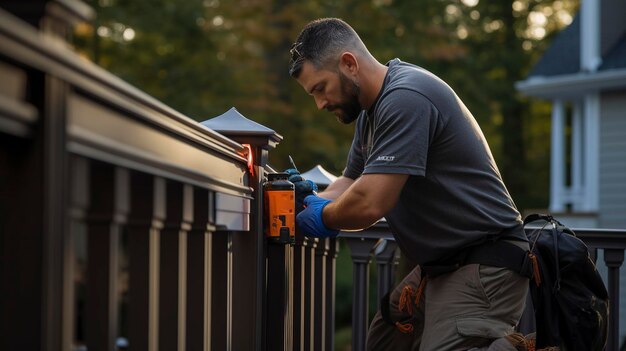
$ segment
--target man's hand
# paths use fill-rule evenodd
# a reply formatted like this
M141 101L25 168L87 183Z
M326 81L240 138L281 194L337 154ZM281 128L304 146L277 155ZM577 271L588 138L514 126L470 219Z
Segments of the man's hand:
M316 195L309 195L304 198L304 210L296 216L296 220L299 230L301 230L304 235L314 237L322 238L335 237L339 234L339 230L327 228L323 223L322 214L324 207L332 201L330 200L319 197Z
M316 195L318 188L316 184L310 180L305 180L296 169L288 169L285 171L289 176L288 180L296 185L295 186L296 210L296 214L301 212L304 208L303 203L305 197L311 195Z

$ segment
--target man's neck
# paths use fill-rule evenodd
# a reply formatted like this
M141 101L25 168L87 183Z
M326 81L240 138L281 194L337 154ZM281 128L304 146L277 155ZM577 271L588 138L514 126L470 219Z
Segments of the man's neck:
M366 110L369 110L375 102L383 86L384 81L388 68L388 67L375 60L363 73L361 83L361 92L362 98L360 102L362 107Z

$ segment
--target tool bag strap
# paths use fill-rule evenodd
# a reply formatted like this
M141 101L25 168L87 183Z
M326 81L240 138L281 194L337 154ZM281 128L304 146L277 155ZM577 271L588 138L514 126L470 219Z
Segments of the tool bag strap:
M529 223L540 220L544 220L545 221L550 222L555 219L550 215L534 213L536 214L531 214L525 217L523 221L524 226Z
M556 292L560 290L560 283L561 279L559 253L559 230L572 235L575 235L573 231L562 224L551 215L545 214L529 214L524 220L524 225L536 221L542 220L548 223L551 227L552 241L552 251L554 254L554 266L555 282L553 288L553 292ZM538 236L542 234L541 230L535 240L535 242L538 238ZM533 250L535 245L533 244L530 250Z

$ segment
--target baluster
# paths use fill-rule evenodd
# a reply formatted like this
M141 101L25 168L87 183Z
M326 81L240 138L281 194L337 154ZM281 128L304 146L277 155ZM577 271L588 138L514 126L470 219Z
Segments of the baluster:
M160 242L159 237L165 215L165 198L166 192L164 179L139 172L131 172L131 211L128 224L129 262L129 342L131 350L157 350L158 336L158 320L159 252Z
M351 252L351 256L353 263L353 294L352 325L352 350L359 351L365 349L365 342L368 325L368 307L369 265L371 258L371 250L378 239L359 237L357 234L353 236L344 235Z
M331 351L335 349L335 293L337 284L337 257L339 253L339 241L336 237L329 239L329 247L328 254L326 257L327 262L326 265L326 342L326 350Z
M377 266L378 281L377 286L377 308L380 309L380 299L389 292L393 286L395 278L394 276L395 268L399 262L399 250L397 250L397 243L393 240L381 239L385 241L379 245L385 245L376 250L375 255Z
M233 285L232 278L233 274L232 233L225 231L217 231L213 234L212 269L212 281L216 283L211 285L211 350L232 350L232 295Z
M624 249L605 249L604 256L604 260L608 268L609 292L610 309L609 314L609 332L607 346L607 351L617 351L619 347L619 301L620 293L619 271L624 259Z
M66 178L68 174L67 129L67 120L66 113L69 85L55 74L45 74L43 91L37 91L39 87L33 87L36 100L43 97L43 104L41 111L44 118L38 127L42 130L42 143L37 145L42 148L43 160L43 182L42 201L43 205L42 248L42 283L41 292L42 314L42 348L53 348L62 343L63 328L70 325L66 322L64 326L63 319L68 319L63 314L62 306L64 297L63 282L68 273L65 269L63 260L66 254L67 218L67 196L68 186ZM34 213L33 209L29 208L28 213ZM19 186L28 187L23 182ZM115 334L118 330L114 330L110 333Z
M118 259L119 244L122 224L126 221L129 208L129 175L127 170L98 162L92 162L91 167L91 178L90 189L91 205L88 218L88 251L86 301L86 339L89 350L98 350L109 351L115 349L115 341L118 330L118 291L117 287Z
M299 351L305 349L305 325L309 325L305 321L305 317L309 315L306 312L305 289L305 280L309 278L306 274L305 268L306 262L306 251L308 248L309 242L307 238L296 232L294 248L294 269L293 297L294 301L293 336L293 340L294 350Z
M314 313L315 299L316 297L314 293L315 283L315 252L319 243L319 238L307 238L308 242L307 249L305 251L305 284L304 288L305 308L305 346L304 350L314 350L314 339L315 317Z
M315 289L314 324L314 350L325 350L326 316L326 281L327 283L326 274L326 257L329 251L329 239L320 239L320 240L315 251Z
M275 244L269 243L267 250L268 254L267 265L268 274L267 281L267 350L293 350L293 345L290 309L289 305L293 302L293 296L290 295L293 275L292 271L293 251L290 245Z
M205 189L195 188L193 197L194 203L193 208L194 212L192 225L188 235L187 262L187 309L186 338L187 350L192 351L209 350L211 339L212 308L211 304L212 294L212 241L214 228L212 215L213 211L212 193Z
M76 282L84 283L86 268L78 264L77 259L84 255L85 248L77 243L85 241L87 214L89 203L89 161L81 157L73 156L70 160L70 200L69 215L70 219L69 228L69 233L66 237L66 251L65 264L64 295L64 323L68 323L63 327L62 350L70 350L74 344L84 346L84 324L79 322L84 321L84 300L81 299L81 307L77 308L76 293L75 286Z
M166 181L166 217L161 236L160 272L159 281L159 350L185 350L185 325L187 265L187 233L191 227L191 223L193 219L193 190L191 186L172 181Z
M193 217L193 187L174 181L166 181L166 218L160 239L161 243L160 248L159 321L159 350L185 350L185 339L186 279L187 233L190 228Z
M294 250L293 245L289 245L288 250L289 255L288 264L288 294L289 298L288 303L287 323L285 344L287 350L293 350L293 333L294 303L293 295L294 291L294 271L293 267L294 255Z
M339 240L335 238L331 238L329 241L329 249L328 254L326 257L327 263L326 267L327 271L326 278L326 335L326 350L330 351L334 349L335 321L335 303L336 281L336 261L339 250Z

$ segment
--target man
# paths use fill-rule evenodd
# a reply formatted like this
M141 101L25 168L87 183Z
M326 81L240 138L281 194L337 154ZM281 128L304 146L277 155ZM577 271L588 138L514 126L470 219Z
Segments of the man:
M303 28L291 50L290 73L314 99L318 108L332 112L342 124L356 121L355 135L343 175L318 196L310 195L304 199L305 209L297 215L297 225L306 235L321 237L336 236L339 230L356 230L366 228L385 216L403 254L418 265L391 294L389 304L385 303L372 322L366 346L371 350L526 350L525 340L513 331L522 313L529 280L517 272L524 272L527 244L519 214L502 180L483 134L472 115L448 85L425 69L395 59L383 65L372 56L355 31L343 20L330 18L313 21Z

